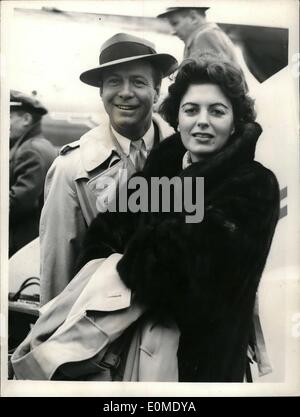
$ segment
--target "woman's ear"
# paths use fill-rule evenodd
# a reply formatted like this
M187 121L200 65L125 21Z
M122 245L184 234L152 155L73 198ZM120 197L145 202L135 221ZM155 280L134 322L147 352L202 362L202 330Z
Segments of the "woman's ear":
M231 131L230 135L233 135L235 132L235 127L234 125Z

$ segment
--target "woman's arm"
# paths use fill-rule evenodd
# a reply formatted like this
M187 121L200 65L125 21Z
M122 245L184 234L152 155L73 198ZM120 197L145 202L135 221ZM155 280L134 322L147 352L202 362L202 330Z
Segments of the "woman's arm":
M257 280L253 285L257 285L265 263L278 217L279 201L279 190L277 181L274 175L259 164L253 162L214 190L205 201L205 214L202 223L186 224L182 214L174 213L169 217L162 220L159 216L153 221L139 228L130 241L123 257L118 265L118 270L125 284L136 292L137 297L144 303L156 310L181 313L185 314L190 305L197 305L199 314L213 320L222 315L227 308L239 297L249 280Z

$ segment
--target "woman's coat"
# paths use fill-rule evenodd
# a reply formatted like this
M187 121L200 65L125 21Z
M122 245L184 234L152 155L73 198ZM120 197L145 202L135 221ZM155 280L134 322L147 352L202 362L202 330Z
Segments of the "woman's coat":
M94 257L106 256L115 251L126 251L118 264L118 271L125 284L134 291L138 300L146 305L160 317L169 314L176 320L182 334L178 352L179 370L179 380L201 382L238 382L243 380L247 361L247 346L251 343L252 321L255 296L271 244L279 213L279 188L276 178L272 172L254 160L256 142L261 132L260 126L255 123L248 123L239 137L232 138L224 149L204 162L194 163L182 171L182 160L185 152L179 134L172 135L150 154L142 174L149 184L152 177L184 178L191 177L195 183L195 177L204 177L204 218L200 223L185 223L185 213L142 213L138 215L131 213L109 213L101 219L97 218L91 225L86 240L86 249L81 258L82 264Z

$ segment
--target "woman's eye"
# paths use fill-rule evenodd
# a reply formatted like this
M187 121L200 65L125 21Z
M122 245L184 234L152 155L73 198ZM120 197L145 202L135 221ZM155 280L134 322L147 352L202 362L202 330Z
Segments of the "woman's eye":
M221 109L219 109L215 108L210 110L211 114L218 116L222 116L225 115L225 111Z
M189 115L195 114L196 113L196 109L194 108L186 108L184 109L184 113L185 113Z

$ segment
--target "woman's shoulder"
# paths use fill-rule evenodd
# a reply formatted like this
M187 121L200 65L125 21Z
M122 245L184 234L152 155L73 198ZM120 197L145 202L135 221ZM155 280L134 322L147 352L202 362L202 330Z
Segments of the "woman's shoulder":
M255 160L253 160L247 164L241 165L240 170L240 171L245 173L246 174L248 173L249 176L254 178L265 179L265 181L269 181L277 183L277 179L273 171L266 167L261 163Z
M273 195L272 196L277 198L279 194L279 184L276 175L269 169L259 162L254 160L246 164L241 165L238 170L234 174L235 180L242 185L247 185L247 189L252 189L254 194L258 196L260 194L266 197Z

